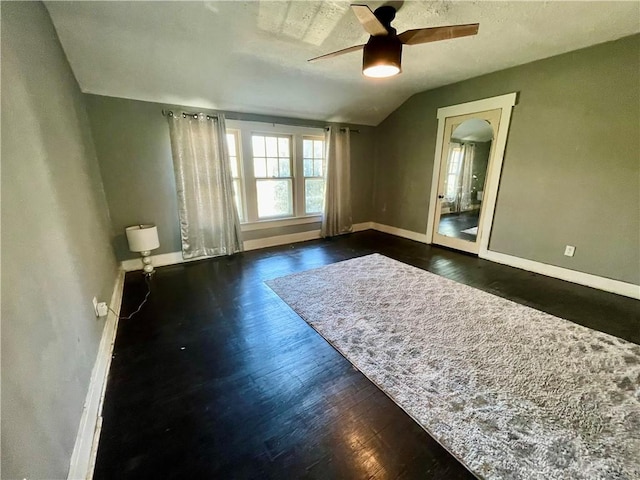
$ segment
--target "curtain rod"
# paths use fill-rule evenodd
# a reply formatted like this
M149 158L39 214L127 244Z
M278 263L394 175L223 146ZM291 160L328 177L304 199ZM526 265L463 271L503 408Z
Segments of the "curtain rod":
M183 117L190 116L195 118L200 114L206 115L206 119L216 119L218 115L212 114L205 114L202 112L198 113L186 112L182 112ZM318 128L324 128L322 127L316 127L306 124L280 124L280 125L297 127ZM162 109L162 116L173 116L175 115L174 111ZM343 127L339 130L344 131L348 130L353 133L360 133L360 129L354 129ZM277 124L273 122L259 122L262 123L270 123L275 126ZM328 130L329 127L325 126L324 129ZM229 120L236 120L238 119L233 119L229 118Z
M183 118L190 116L195 118L199 115L205 115L207 119L218 119L217 115L213 114L205 114L202 112L196 113L188 112L184 112L183 110L182 114ZM167 116L171 117L176 115L174 112L170 110L164 110L163 108L162 113L163 116Z
M348 130L352 133L360 133L360 130L358 129L354 129L343 127L342 128L341 126L340 131L346 132ZM328 130L328 127L325 127L325 130Z

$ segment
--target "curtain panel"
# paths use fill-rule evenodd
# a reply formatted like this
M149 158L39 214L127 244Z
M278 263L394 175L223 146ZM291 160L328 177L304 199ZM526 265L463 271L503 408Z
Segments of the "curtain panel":
M460 183L460 210L465 211L471 208L472 204L472 188L475 154L476 146L472 143L465 143L463 146L463 162Z
M325 176L325 192L321 231L322 237L329 237L352 232L352 219L350 173L350 132L348 128L341 128L330 126L325 135L326 160L327 164Z
M470 209L472 205L472 200L473 176L476 148L474 143L464 143L450 142L449 153L447 163L447 171L445 195L445 200L450 206L451 212L460 212Z
M191 115L174 114L168 117L175 177L176 181L183 258L188 259L206 256L230 255L243 250L239 218L234 201L232 179L226 140L226 129L224 116L211 117L203 114Z

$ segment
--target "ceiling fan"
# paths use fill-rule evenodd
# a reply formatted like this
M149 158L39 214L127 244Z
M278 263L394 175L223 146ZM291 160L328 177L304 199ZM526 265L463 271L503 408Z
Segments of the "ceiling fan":
M401 73L402 44L413 45L473 35L478 33L479 23L414 29L397 34L395 29L390 25L396 14L396 10L393 6L387 5L382 6L373 11L366 5L352 4L351 8L366 31L371 35L366 44L354 46L316 57L309 60L309 62L331 58L336 56L363 49L363 72L364 76L381 78L395 75Z

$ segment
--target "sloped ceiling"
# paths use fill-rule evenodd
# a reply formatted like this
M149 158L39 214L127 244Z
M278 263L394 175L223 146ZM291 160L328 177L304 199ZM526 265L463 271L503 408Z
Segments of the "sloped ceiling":
M376 125L413 94L457 81L640 32L640 2L525 2L521 1L495 2L480 1L388 2L400 7L394 25L399 32L413 28L479 22L480 27L478 36L404 47L402 75L386 79L368 79L361 75L361 52L310 64L306 59L367 41L368 37L350 10L349 2L265 1L241 2L208 1L204 2L46 2L48 9L72 68L83 91L96 94L197 107ZM373 10L384 2L368 2Z

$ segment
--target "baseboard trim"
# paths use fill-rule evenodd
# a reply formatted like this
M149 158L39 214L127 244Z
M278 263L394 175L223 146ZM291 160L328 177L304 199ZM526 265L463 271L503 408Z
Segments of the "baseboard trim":
M546 264L493 251L487 251L478 255L484 259L567 281L640 300L640 286L620 281ZM244 241L246 251L312 240L320 238L320 229L297 233ZM375 222L363 222L353 225L353 232L357 232L371 229L427 244L427 235ZM182 258L181 252L170 253L152 256L154 266L161 266L182 263L190 261ZM142 261L137 259L122 261L122 267L124 271L142 270Z
M390 234L412 240L423 243L427 243L427 235L423 233L419 233L382 224L374 222L370 222L372 223L372 228L378 231Z
M640 286L633 284L594 275L569 269L513 256L489 250L485 253L480 255L481 258L514 267L586 286L636 299L640 299Z
M479 254L480 258L551 277L636 299L640 299L640 286L633 284L552 265L488 250ZM372 229L420 242L427 243L427 235L373 222L370 222Z
M86 480L92 478L98 443L102 408L107 380L118 323L118 314L113 312L120 312L124 285L124 271L120 270L117 275L109 307L114 311L109 311L104 326L97 356L92 372L74 448L71 459L68 480Z
M309 231L269 237L258 239L244 241L244 250L248 251L275 246L312 240L321 238L320 230L313 230ZM156 267L179 264L214 257L200 257L192 259L184 259L181 252L172 252L170 253L160 254L151 256L152 264ZM142 263L140 259L130 259L122 262L121 267L125 272L142 270Z
M365 222L361 223L353 224L352 229L353 233L372 229L374 229L374 222Z
M212 258L210 257L201 257L190 259L184 259L181 252L169 252L171 253L160 254L151 256L152 264L156 267L171 265L193 261L201 260L205 258ZM142 270L143 266L142 262L140 258L126 260L121 262L121 268L126 272Z

